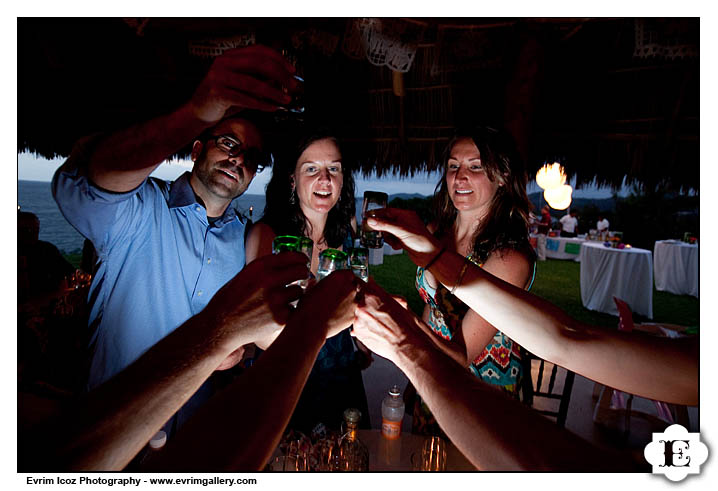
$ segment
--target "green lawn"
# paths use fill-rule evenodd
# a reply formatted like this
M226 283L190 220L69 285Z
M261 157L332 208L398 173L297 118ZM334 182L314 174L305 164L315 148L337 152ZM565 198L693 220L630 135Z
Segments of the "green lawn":
M537 263L537 276L531 292L557 305L574 318L588 324L610 327L616 327L618 320L616 316L596 312L585 309L581 303L579 282L580 272L580 264L574 261L550 260ZM384 256L384 264L370 267L370 273L378 284L391 293L405 297L413 311L421 315L424 305L414 286L416 267L405 253L401 255ZM660 322L691 326L699 326L699 300L690 296L682 296L656 291L654 287L653 300L654 322ZM65 256L75 267L79 267L81 254ZM639 322L649 321L641 316L634 314L634 321Z
M537 276L531 292L557 305L571 316L587 324L616 327L619 319L615 316L596 312L584 308L581 303L579 282L580 272L580 263L572 261L550 260L537 263ZM414 277L416 268L407 255L384 256L384 264L370 267L370 274L374 277L375 281L391 293L401 295L407 298L410 307L414 312L421 313L424 305L414 287ZM653 300L654 322L660 322L691 326L699 326L699 300L690 296L682 296L656 291L654 287ZM634 313L634 321L643 322L648 320Z

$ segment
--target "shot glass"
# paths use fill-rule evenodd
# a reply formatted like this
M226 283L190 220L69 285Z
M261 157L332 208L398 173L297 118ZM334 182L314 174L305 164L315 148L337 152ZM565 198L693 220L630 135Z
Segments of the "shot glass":
M365 191L362 208L362 221L360 242L363 247L368 248L379 248L383 247L383 237L382 232L373 230L369 226L367 222L367 218L373 216L373 211L377 209L386 208L388 199L388 194L381 192L369 191Z
M424 441L420 453L416 453L412 454L411 458L413 469L417 471L445 471L447 462L446 449L446 442L440 437L432 436L434 437L427 437Z
M369 253L368 249L361 247L350 249L349 256L349 264L351 269L354 274L365 282L368 282L369 275L368 258Z
M318 282L336 270L349 269L348 260L348 254L342 251L334 249L326 249L320 253L317 275Z
M277 118L284 119L290 115L295 119L299 121L303 121L303 115L305 110L304 99L304 81L303 68L300 62L298 54L293 49L282 49L280 53L295 69L294 79L301 83L292 93L292 100L288 105L279 107ZM281 88L286 93L290 93L286 87Z
M296 455L283 455L275 457L269 466L269 471L280 472L288 472L307 471L307 460Z
M291 251L292 252L299 252L300 244L300 237L288 235L284 235L275 237L272 244L272 250L273 254L277 254L281 252Z
M303 236L304 237L299 238L298 248L298 252L303 253L307 258L307 266L308 270L310 270L308 278L299 282L299 284L305 291L309 280L312 276L311 269L311 264L313 252L313 241L311 238Z
M289 251L292 252L300 252L307 256L307 268L311 270L311 261L313 250L313 243L312 239L302 236L302 237L287 235L282 236L277 236L273 241L272 248L273 254ZM292 284L297 284L305 290L311 277L311 272L310 270L308 278L300 280Z

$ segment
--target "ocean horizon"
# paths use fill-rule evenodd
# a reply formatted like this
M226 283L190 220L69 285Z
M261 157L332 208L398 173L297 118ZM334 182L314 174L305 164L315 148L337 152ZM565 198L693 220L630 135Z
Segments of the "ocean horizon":
M60 211L51 194L51 183L47 181L38 181L18 180L18 205L21 211L31 212L38 216L40 223L39 239L53 244L62 252L66 254L82 252L84 237L73 227L69 224ZM262 217L266 201L264 195L246 194L239 197L238 201L241 212L256 222ZM356 216L359 224L363 197L356 197ZM252 208L252 212L250 216L250 208Z

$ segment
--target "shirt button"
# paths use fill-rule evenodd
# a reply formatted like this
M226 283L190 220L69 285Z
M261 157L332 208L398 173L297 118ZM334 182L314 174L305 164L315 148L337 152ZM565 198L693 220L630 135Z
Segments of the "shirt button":
M196 206L195 210L199 212L201 209L201 207L200 206Z
M212 260L210 259L212 258L208 258L207 260L207 264L210 264Z
M198 291L197 295L200 296L202 296L203 291L202 293L202 291Z

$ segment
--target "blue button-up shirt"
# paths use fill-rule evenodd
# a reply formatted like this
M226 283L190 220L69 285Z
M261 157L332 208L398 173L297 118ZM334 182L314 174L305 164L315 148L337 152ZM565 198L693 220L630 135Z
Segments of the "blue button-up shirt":
M91 339L91 359L88 388L99 385L129 365L156 343L188 319L202 310L217 291L245 266L245 221L234 200L222 216L213 225L209 224L205 208L197 202L189 181L190 173L186 173L172 183L150 177L135 190L124 193L114 193L96 187L69 162L55 173L52 184L53 195L66 219L84 236L93 242L100 260L99 268L93 277L89 295Z

